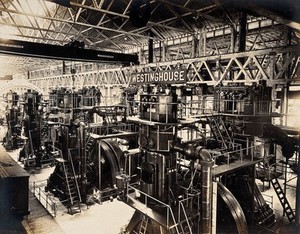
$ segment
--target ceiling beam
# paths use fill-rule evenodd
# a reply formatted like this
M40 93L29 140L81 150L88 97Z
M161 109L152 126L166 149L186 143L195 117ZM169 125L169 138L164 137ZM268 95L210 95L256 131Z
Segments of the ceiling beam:
M128 65L132 63L137 64L138 62L138 56L136 55L103 51L93 50L75 47L76 46L62 46L37 43L13 40L0 39L0 53L16 55L50 59L66 60L73 61L91 62L119 64L124 64Z
M124 18L129 18L129 16L125 14L121 14L116 12L111 11L100 8L97 8L93 6L87 5L82 4L74 2L70 2L71 7L72 6L81 8L95 11L103 13L112 15Z
M153 22L149 21L148 24L150 26L155 26L165 28L167 28L171 30L180 30L180 29L168 26L167 23L172 23L175 19L176 21L178 17L174 16L176 17L169 18L165 20L163 20L159 22ZM212 5L199 9L195 11L196 13L200 13L204 11L210 10L216 7L218 5L216 4L212 4ZM148 30L150 28L147 26L146 26L130 31L132 33L143 32ZM183 14L182 13L181 17L185 17L194 14L194 12L188 12ZM105 38L104 40L100 40L95 43L95 44L99 44L107 40ZM118 35L111 37L111 39L115 39L122 36L123 35ZM190 34L191 32L184 31L186 32L184 33L188 33Z
M47 16L43 16L35 14L29 13L25 13L18 10L14 10L0 7L0 11L2 11L10 13L17 14L25 16L30 16L51 21L51 20L55 21L62 22L70 24L73 24L74 22L70 20L63 19L53 18ZM147 38L151 38L151 37L137 33L134 33L121 30L118 30L111 28L99 26L89 24L80 22L76 22L75 24L77 25L89 27L96 29L104 30L113 32L117 32L116 31L121 34L127 35L131 35L139 37Z

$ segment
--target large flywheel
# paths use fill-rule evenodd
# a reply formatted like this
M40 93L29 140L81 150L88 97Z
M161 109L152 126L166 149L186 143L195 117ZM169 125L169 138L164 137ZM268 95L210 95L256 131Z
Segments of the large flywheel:
M226 204L230 211L230 212L232 215L236 225L238 233L241 234L246 234L248 233L247 226L247 222L243 211L239 203L234 196L222 183L218 182L218 192L223 200Z
M122 157L123 153L119 147L117 142L109 139L105 140L102 140L100 143L101 154L100 155L100 163L102 168L101 170L103 184L105 186L104 184L110 184L110 186L113 186L116 182L116 175L120 170L120 161Z

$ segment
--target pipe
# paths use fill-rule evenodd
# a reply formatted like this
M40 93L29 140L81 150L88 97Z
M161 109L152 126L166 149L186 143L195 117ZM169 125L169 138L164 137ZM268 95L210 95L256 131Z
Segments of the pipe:
M201 146L194 146L190 144L183 146L179 144L173 145L173 149L183 154L188 158L194 160L199 159L202 173L201 188L201 233L206 234L211 234L212 232L212 176L212 172L213 160L211 155L208 150L205 149Z
M81 191L85 191L85 185L87 181L86 180L86 161L85 144L85 129L87 125L82 121L75 120L73 123L77 126L79 127L79 131L80 149L80 156L81 168L80 166L81 172Z
M270 138L274 140L275 143L283 147L281 149L283 156L287 158L287 159L291 158L294 154L295 150L295 141L294 143L293 139L289 138L287 132L282 129L272 124L265 124L263 127L263 135L262 137Z
M200 161L202 173L201 190L201 202L202 200L201 207L202 211L201 218L201 233L205 234L205 233L209 234L212 233L212 180L212 171L213 161L209 152L205 149L201 149L199 153L199 155L203 160Z

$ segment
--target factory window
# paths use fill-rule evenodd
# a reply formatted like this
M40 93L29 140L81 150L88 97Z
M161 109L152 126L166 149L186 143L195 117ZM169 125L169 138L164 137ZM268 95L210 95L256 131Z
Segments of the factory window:
M289 126L297 127L300 128L299 116L300 112L300 86L292 86L290 89L289 93L288 104L287 124Z

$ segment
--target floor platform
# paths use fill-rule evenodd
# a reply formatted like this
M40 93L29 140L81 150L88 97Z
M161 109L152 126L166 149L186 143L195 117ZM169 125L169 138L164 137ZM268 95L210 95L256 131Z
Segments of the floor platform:
M22 223L28 234L42 233L53 234L58 234L65 233L63 229L61 227L55 220L44 208L41 204L33 194L32 192L29 192L29 199L30 215L26 216Z

